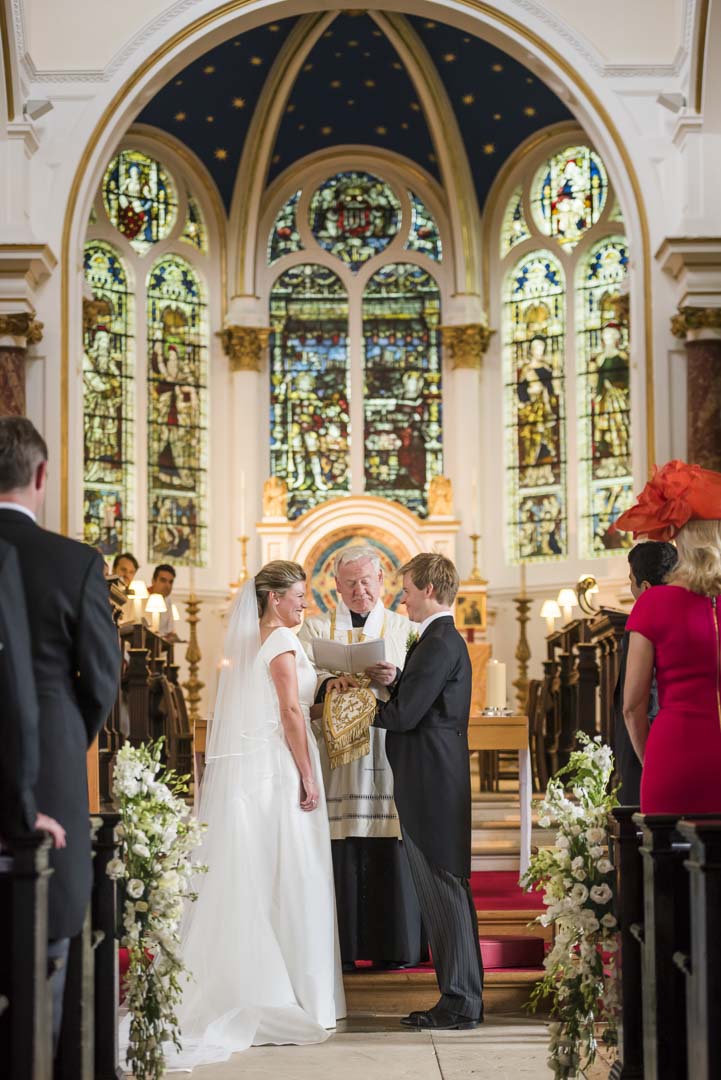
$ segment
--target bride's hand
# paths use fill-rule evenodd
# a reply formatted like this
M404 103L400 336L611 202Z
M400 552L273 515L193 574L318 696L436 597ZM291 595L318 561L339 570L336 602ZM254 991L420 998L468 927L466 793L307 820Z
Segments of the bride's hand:
M312 811L316 809L319 803L319 788L313 776L301 777L301 793L300 806L303 811Z
M335 691L344 692L349 689L357 687L359 685L357 681L353 676L348 675L344 675L328 680L326 684L326 693Z

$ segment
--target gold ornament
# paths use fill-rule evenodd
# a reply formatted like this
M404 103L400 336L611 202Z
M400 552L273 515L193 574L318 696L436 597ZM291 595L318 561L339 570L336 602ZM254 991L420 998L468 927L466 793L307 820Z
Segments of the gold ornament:
M220 331L217 336L221 337L224 351L230 360L231 370L236 371L260 371L262 367L263 355L267 345L271 331L267 328L234 326L229 326Z
M490 341L491 335L495 332L486 325L478 323L452 326L441 326L442 339L444 348L449 350L452 369L467 369L480 370L483 357Z
M671 318L671 331L674 336L685 339L690 332L704 330L721 331L721 308L714 308L710 307L704 308L687 306L679 309L678 313Z
M288 486L285 480L275 475L266 480L263 486L263 518L287 518Z
M42 339L44 324L36 319L34 313L25 312L13 314L0 314L0 336L8 336L26 339L26 345L38 344Z
M453 515L453 498L452 481L446 476L441 475L432 477L429 483L428 502L429 517L436 517L441 516L445 517Z

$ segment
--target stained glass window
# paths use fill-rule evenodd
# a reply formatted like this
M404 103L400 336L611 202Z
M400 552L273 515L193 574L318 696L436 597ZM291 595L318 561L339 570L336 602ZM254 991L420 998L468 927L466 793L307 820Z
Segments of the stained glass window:
M625 238L615 236L596 243L580 266L577 283L578 323L580 460L583 519L582 548L585 556L599 556L631 545L630 534L609 532L610 524L632 500L630 421L630 377L627 318L622 314L626 307L619 303L620 290L628 269L628 253Z
M318 243L349 266L354 273L367 261L384 250L398 232L401 220L401 207L398 198L387 183L369 173L352 171L339 174L328 179L313 194L309 209L310 227Z
M157 161L136 150L123 150L111 161L104 178L102 188L104 205L111 223L125 236L136 251L143 256L153 244L169 235L176 220L177 198L174 183L165 168Z
M187 198L187 209L185 222L181 236L181 239L189 243L202 253L207 253L208 249L206 228L200 205L192 194L188 193Z
M437 284L426 270L411 264L391 264L380 269L369 281L363 297L363 324L365 364L365 486L368 493L394 499L424 517L427 512L427 489L430 478L442 472L441 363L439 340L440 295Z
M406 249L419 251L436 261L441 261L442 255L441 239L435 219L425 205L413 192L408 192L411 203L411 227Z
M122 551L132 543L133 400L133 297L129 291L127 272L117 252L107 243L93 240L84 246L84 278L92 290L93 300L85 304L83 374L84 444L84 539L109 555Z
M504 292L504 343L506 378L506 423L507 427L511 557L515 561L546 560L567 555L565 427L564 414L565 282L560 264L548 251L538 251L522 259L507 275Z
M609 221L623 224L624 219L621 207L617 197L615 197L609 217Z
M286 271L274 284L270 299L271 347L271 394L270 427L271 473L286 480L289 491L288 514L295 518L325 499L349 492L350 380L348 345L348 301L345 289L337 275L327 268L312 264L302 264Z
M529 238L531 234L527 224L523 210L523 188L519 186L512 194L505 212L501 228L501 257L505 256L515 245Z
M537 173L531 192L531 207L537 226L544 235L552 237L569 250L573 248L586 230L598 221L606 202L608 187L606 172L600 157L586 146L570 146L550 158Z
M176 255L167 255L160 259L149 272L147 284L148 383L148 503L149 559L154 560L166 559L178 563L203 565L205 557L206 413L207 355L206 305L200 281L190 264Z
M303 245L298 231L296 217L296 209L302 190L298 190L287 200L278 213L269 237L267 257L268 265L271 265L279 259L288 254L303 250Z

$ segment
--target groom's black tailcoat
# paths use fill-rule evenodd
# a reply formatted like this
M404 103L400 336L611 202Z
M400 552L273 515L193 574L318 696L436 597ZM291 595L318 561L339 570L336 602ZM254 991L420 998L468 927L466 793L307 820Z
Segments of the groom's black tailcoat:
M50 852L52 870L49 892L49 939L73 937L81 929L91 889L91 853L86 760L87 749L106 720L116 696L120 670L119 646L99 554L87 545L43 529L21 510L0 509L0 537L16 548L26 603L38 704L39 769L35 791L36 801L43 812L56 819L67 831L67 848Z
M374 724L387 730L386 751L394 776L394 796L401 824L431 864L465 880L470 877L471 841L471 805L468 727L471 696L471 664L466 644L449 615L436 618L408 653L403 671L389 701L379 705Z

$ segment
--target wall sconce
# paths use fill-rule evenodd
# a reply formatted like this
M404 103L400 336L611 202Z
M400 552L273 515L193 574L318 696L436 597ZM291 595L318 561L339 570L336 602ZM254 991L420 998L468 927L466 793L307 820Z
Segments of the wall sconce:
M590 599L591 596L599 593L599 588L595 577L589 574L581 576L576 587L576 591L579 606L585 615L595 615L597 612Z
M577 595L574 589L570 588L564 588L559 591L557 602L563 612L563 617L565 622L569 622L572 617L572 609L578 605Z
M545 619L547 634L552 634L555 629L555 620L561 617L561 610L556 600L545 600L542 605L540 615Z
M160 614L167 611L167 604L164 598L160 594L154 593L149 598L145 607L146 614L151 615L151 628L154 633L158 633L159 629L159 622Z
M149 594L145 583L141 580L133 580L128 588L128 593L133 601L133 623L139 623L142 621L143 601L147 599Z

